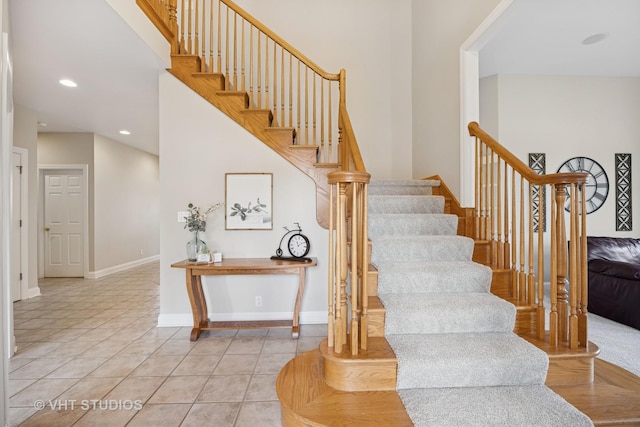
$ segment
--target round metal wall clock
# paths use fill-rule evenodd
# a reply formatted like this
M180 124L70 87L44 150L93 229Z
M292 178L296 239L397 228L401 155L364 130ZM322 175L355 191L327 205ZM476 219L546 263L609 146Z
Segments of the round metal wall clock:
M600 208L604 203L608 195L609 189L609 183L607 175L605 171L599 163L594 160L587 157L574 157L564 162L558 170L558 173L571 172L585 172L589 174L586 182L584 199L586 204L585 209L587 214L594 212ZM565 210L570 211L570 194L567 192L567 199L565 203Z

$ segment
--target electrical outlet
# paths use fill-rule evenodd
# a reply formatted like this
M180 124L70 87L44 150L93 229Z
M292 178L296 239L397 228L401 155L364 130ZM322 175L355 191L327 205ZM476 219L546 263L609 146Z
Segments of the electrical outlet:
M140 255L143 255L143 251L144 253L143 249L140 249L139 252Z
M262 297L260 296L256 296L255 299L255 306L257 307L261 307L262 305Z

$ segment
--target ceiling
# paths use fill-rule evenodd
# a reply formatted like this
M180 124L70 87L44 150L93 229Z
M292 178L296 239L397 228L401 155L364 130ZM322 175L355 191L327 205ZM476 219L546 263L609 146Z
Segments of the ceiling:
M95 133L158 155L158 71L167 67L105 0L10 0L13 58L14 102L35 112L38 122L47 125L38 127L40 132L86 132ZM64 78L71 79L79 85L75 88L64 87L58 81ZM129 130L130 135L123 135L118 132L123 129Z
M479 52L480 70L481 77L497 74L531 74L640 77L640 0L514 0L512 4L493 26L488 40ZM603 34L607 37L595 44L582 44L583 40L597 34Z
M35 112L38 121L47 125L38 129L42 132L89 132L98 134L158 155L158 75L166 66L104 0L9 0L11 13L14 83L14 102ZM492 27L479 53L481 77L496 74L538 74L624 76L640 77L640 0L516 0ZM599 43L587 45L581 43L586 37L601 33L609 35ZM77 88L68 88L57 83L65 77L78 82ZM126 136L119 133L122 128L132 133Z

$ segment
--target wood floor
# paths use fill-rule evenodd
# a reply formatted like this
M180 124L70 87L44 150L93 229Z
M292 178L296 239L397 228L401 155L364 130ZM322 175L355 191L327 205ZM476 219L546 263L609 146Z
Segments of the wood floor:
M287 364L278 377L276 386L282 406L282 420L284 426L346 426L353 427L390 426L399 427L412 425L396 392L392 391L358 392L347 392L335 390L323 382L323 359L319 349L300 355ZM597 427L620 426L640 426L640 378L621 368L600 359L595 360L595 379L593 384L576 386L552 386L551 388L592 419Z

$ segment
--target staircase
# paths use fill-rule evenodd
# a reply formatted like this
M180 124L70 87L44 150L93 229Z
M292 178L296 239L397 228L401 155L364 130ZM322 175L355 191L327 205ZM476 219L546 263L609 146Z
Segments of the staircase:
M375 391L382 393L396 390L409 419L394 420L395 424L387 424L389 414L381 413L371 420L372 404L359 409L368 414L361 420L352 413L349 417L351 425L414 425L418 426L495 425L592 426L589 419L545 386L549 361L546 353L514 333L516 310L514 305L490 293L492 269L472 261L474 243L472 239L457 235L458 216L444 213L444 197L432 195L432 188L440 186L437 180L416 181L377 181L369 184L368 218L372 268L377 270L377 283L371 286L370 318L370 347L356 357L335 354L324 342L319 349L323 371L315 373L323 376L326 387L364 397ZM335 425L312 409L322 397L307 398L290 392L292 382L313 382L301 371L295 372L295 358L279 375L277 388L282 404L284 425Z

